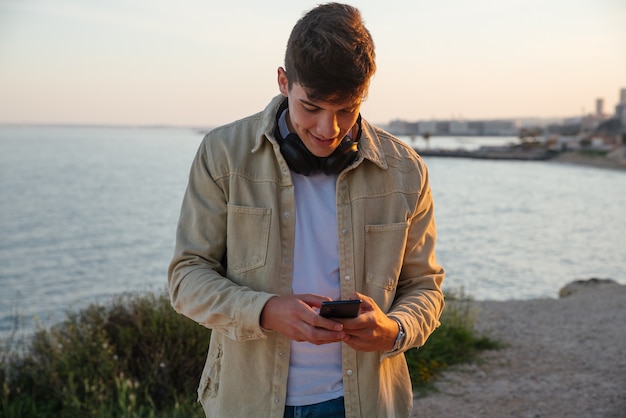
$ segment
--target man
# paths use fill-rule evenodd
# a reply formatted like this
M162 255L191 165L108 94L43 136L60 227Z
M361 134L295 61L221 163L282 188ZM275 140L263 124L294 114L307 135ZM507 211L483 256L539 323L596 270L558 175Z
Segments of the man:
M192 165L177 232L176 250L169 271L169 288L174 309L213 330L206 364L200 381L199 398L208 417L266 417L311 416L399 417L411 414L413 394L403 351L423 344L437 325L444 304L441 286L445 271L436 263L434 251L436 234L431 193L426 167L412 149L360 117L360 107L375 69L374 45L357 9L333 2L311 10L295 26L288 41L284 68L278 68L279 97L274 98L263 112L211 131L204 139ZM326 318L318 314L322 302L337 299L362 299L357 318Z

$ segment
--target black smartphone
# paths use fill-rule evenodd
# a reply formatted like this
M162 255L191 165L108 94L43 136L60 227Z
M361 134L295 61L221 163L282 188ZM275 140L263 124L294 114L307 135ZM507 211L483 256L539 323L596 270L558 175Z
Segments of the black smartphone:
M331 318L353 318L357 316L360 308L361 300L340 300L334 301L322 302L320 310L320 315L324 317Z

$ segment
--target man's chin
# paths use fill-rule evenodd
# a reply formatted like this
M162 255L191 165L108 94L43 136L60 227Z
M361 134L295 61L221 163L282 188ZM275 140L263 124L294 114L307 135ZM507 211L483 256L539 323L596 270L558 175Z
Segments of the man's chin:
M332 145L324 146L307 146L308 150L315 156L317 157L324 158L329 156L334 152L337 147L337 145L333 143Z

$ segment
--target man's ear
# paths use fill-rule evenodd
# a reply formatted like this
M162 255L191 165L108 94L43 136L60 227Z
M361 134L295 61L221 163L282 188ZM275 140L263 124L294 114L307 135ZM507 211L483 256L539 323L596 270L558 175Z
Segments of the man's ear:
M278 75L277 79L280 92L284 97L288 97L289 91L289 87L287 75L283 67L279 67L278 70Z

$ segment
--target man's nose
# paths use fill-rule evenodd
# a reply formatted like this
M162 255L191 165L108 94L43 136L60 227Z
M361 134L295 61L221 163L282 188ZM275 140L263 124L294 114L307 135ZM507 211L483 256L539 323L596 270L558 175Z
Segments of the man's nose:
M337 118L335 114L327 114L329 115L324 115L318 124L318 134L324 138L322 139L335 139L339 135L340 129L338 123Z

